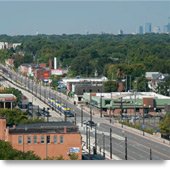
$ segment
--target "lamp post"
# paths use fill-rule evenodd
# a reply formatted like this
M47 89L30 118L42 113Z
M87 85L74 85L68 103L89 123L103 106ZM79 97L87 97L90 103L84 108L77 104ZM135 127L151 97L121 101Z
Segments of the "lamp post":
M146 105L144 103L143 108L143 128L142 126L143 132L143 137L144 135L144 109Z
M151 127L150 124L150 113L149 116L149 127ZM149 113L150 111L151 105L149 105Z
M100 100L100 116L102 119L102 95L101 93Z
M83 105L81 105L81 126L83 126Z
M155 118L156 108L154 108L154 112L155 110L154 115L154 131L155 129Z

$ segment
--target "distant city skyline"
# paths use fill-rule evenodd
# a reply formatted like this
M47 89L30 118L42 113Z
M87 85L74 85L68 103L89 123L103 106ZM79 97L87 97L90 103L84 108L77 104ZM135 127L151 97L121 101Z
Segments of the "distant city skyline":
M164 26L168 24L168 19L170 15L170 1L149 1L151 2L143 1L139 2L135 1L118 1L98 2L92 1L80 2L76 1L72 2L53 2L55 1L49 2L0 2L0 7L1 23L0 34L15 35L36 35L37 33L42 34L87 34L98 33L96 34L105 33L118 34L119 30L122 30L124 34L133 33L138 33L139 29L139 26L143 26L143 32L145 32L145 23L151 23L152 27L152 32L155 27L160 28L161 32L167 28Z

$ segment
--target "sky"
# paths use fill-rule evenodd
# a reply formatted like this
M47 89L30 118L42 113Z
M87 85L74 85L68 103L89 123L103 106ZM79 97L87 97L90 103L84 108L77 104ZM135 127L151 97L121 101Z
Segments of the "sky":
M95 33L99 33L103 32L108 33L117 34L118 30L121 29L126 33L136 33L140 25L145 26L145 22L152 22L152 28L159 25L162 31L164 25L168 24L168 18L170 15L170 1L114 1L71 1L50 1L52 2L44 1L35 1L26 2L18 1L16 2L12 1L8 1L4 2L0 1L0 34L15 35L35 35L37 30L41 34L86 34L87 30L90 34Z

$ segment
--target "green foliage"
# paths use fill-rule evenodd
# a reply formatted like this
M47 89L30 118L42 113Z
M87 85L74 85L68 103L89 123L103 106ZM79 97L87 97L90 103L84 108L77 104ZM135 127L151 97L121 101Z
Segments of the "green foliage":
M78 160L78 154L74 153L70 155L70 159L73 160Z
M170 92L169 94L170 84L170 77L165 81L167 82L161 82L158 84L158 88L157 89L160 94L164 95L169 96Z
M20 151L12 148L11 144L8 142L7 142L0 140L0 160L40 160L40 157L36 155L31 151L25 152Z
M48 157L45 159L43 160L65 160L63 156L61 155L58 157Z
M169 135L170 133L170 113L166 113L165 118L164 116L163 121L162 119L159 123L159 128L161 133L165 135Z
M12 109L14 110L8 109L4 109L0 108L0 117L2 117L6 116L6 123L7 125L18 124L36 123L37 122L44 122L44 119L41 119L37 118L33 120L32 119L28 119L28 113L27 113L16 108Z
M57 81L60 81L61 80L60 76L52 75L50 75L50 78L52 81L50 85L51 87L56 88L58 85Z
M99 35L100 34L82 35L77 34L71 35L64 35L49 35L27 36L14 36L0 35L0 41L15 42L20 42L23 44L17 47L15 51L11 50L0 50L0 59L4 61L5 59L9 58L13 58L15 59L14 63L16 67L21 64L25 62L32 62L36 63L45 62L48 66L49 58L57 57L58 61L58 67L70 67L70 76L80 75L81 76L86 76L87 73L89 77L90 76L94 76L96 69L99 75L107 75L111 79L121 78L126 75L132 75L132 82L136 77L140 77L146 71L156 71L164 73L170 73L170 36L167 34L155 34L133 35L125 35L121 36L109 34Z
M107 81L109 82L105 82L104 85L104 91L107 92L116 92L118 89L118 85L116 81Z

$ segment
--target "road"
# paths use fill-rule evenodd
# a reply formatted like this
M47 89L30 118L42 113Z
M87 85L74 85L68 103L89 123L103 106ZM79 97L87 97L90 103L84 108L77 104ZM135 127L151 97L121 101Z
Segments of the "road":
M105 149L108 153L110 150L110 141L109 132L111 127L112 129L112 146L113 154L120 158L124 160L125 158L125 135L127 138L127 156L128 160L149 160L150 158L150 148L152 151L152 159L155 160L169 160L170 158L170 146L160 143L157 142L149 139L144 136L139 135L119 127L114 123L115 124L110 124L108 120L105 119L107 118L102 117L101 119L99 115L93 115L93 121L98 124L97 129L97 142L98 148L101 148L101 152L103 152L103 137L102 133L106 134L105 135ZM8 75L7 76L14 81L18 81L23 83L23 87L24 85L30 92L35 91L33 92L39 96L43 101L39 100L38 98L37 103L38 105L39 103L40 102L47 101L48 97L52 97L57 100L61 101L61 102L66 104L70 108L72 112L76 113L76 121L78 126L79 124L80 132L84 135L86 135L85 127L81 127L81 109L74 105L71 99L69 99L65 96L53 90L52 90L48 87L44 87L39 85L34 82L14 73L9 71ZM58 114L57 113L53 114L51 118L51 122L54 118L56 122L56 120L64 120L64 118ZM90 114L84 111L83 112L83 119L90 119ZM94 137L94 128L92 128L90 135L92 137ZM49 107L46 104L45 107ZM73 119L72 117L71 122ZM40 96L41 93L41 98Z

